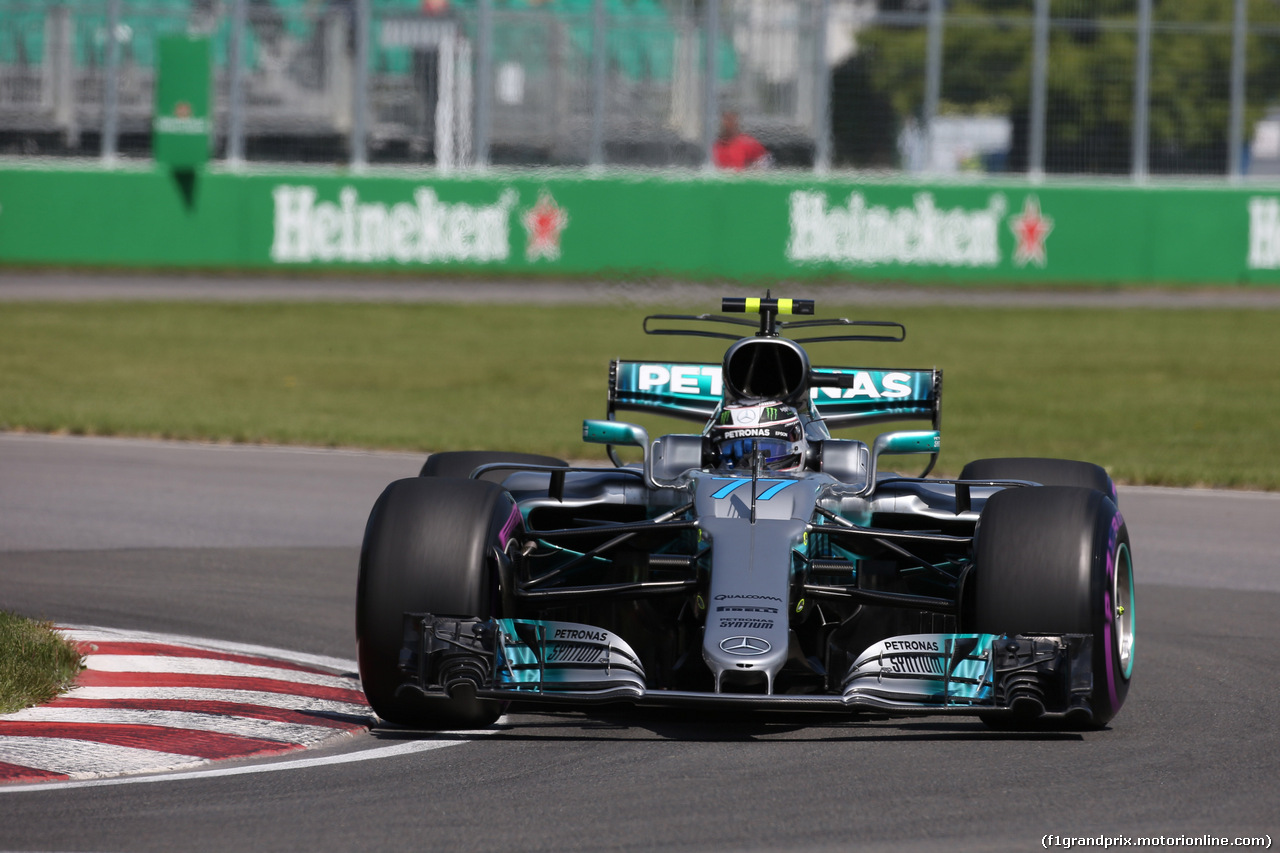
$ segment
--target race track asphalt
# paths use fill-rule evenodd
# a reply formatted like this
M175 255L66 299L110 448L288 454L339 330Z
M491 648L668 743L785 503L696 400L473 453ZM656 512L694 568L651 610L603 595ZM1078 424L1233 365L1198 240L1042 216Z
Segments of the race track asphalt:
M0 850L333 850L422 848L436 850L1027 850L1040 847L1042 835L1273 835L1280 829L1280 619L1280 495L1122 488L1119 502L1132 530L1138 581L1137 672L1128 703L1108 730L1078 734L1001 735L967 720L768 719L697 714L516 714L486 734L453 736L380 729L315 756L343 762L223 776L196 776L110 786L0 791ZM354 658L353 600L359 542L368 508L387 481L417 473L418 456L0 434L0 606L61 621L179 633Z

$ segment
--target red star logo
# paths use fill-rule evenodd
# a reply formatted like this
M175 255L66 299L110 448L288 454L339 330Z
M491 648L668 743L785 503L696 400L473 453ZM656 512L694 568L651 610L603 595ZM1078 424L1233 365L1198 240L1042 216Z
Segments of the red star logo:
M536 204L522 214L521 219L527 235L525 255L528 262L542 258L556 261L560 256L560 234L568 225L568 214L559 207L550 193L544 190L540 195Z
M1022 212L1018 215L1010 218L1009 225L1017 241L1014 257L1015 264L1023 266L1030 262L1044 268L1047 261L1045 242L1054 227L1053 219L1042 215L1038 198L1034 195L1029 195L1025 198Z

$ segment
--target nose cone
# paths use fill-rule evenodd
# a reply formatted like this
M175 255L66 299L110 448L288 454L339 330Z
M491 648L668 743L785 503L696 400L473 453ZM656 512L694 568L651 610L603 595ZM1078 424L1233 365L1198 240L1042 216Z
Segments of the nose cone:
M789 608L792 542L803 533L803 525L791 520L759 519L754 525L739 517L705 519L704 527L711 535L713 545L710 596L703 639L702 657L715 677L717 693L729 681L762 686L771 694L774 677L787 661L789 650Z
M755 691L757 684L772 694L774 678L787 662L790 651L790 604L794 549L801 547L809 519L813 514L818 486L808 479L779 479L724 476L709 474L697 477L697 504L700 527L711 546L711 568L702 649L703 659L715 677L717 693L730 683L742 684ZM750 505L753 488L757 491L755 521L751 520Z
M726 618L723 613L729 608L722 605L713 607L708 619L708 628L704 636L703 657L716 678L716 692L721 692L729 681L762 684L766 693L772 693L773 678L786 662L788 650L788 628L783 607L758 607L754 609L773 612L754 614L763 618ZM737 613L745 617L751 614Z

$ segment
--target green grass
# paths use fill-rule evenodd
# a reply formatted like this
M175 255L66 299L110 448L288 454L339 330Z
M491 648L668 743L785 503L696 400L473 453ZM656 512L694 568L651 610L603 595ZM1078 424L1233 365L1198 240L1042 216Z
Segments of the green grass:
M603 416L609 357L719 361L724 347L714 340L644 337L641 308L420 305L39 303L0 306L0 429L421 450L506 448L594 459L601 449L579 443L581 418ZM956 474L967 459L996 455L1042 455L1095 460L1124 482L1280 489L1280 311L1252 309L1044 309L925 307L877 308L821 305L821 315L903 321L909 333L905 344L821 344L810 347L814 362L855 366L942 367L945 371L942 471ZM694 426L666 421L667 431L694 431Z
M0 713L8 713L50 700L69 687L81 668L81 655L62 637L53 631L49 623L32 621L6 611L0 611Z

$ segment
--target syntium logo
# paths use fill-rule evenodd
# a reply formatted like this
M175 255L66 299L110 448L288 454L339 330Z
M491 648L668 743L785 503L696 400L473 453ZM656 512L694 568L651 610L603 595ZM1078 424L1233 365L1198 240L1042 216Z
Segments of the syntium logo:
M481 263L507 260L510 252L510 215L519 197L513 189L505 189L492 204L448 203L440 200L431 187L419 187L413 191L412 200L391 204L361 201L355 187L343 187L336 202L319 200L316 187L280 185L273 188L274 226L271 257L276 263L342 262L353 263L396 262L400 263L477 262Z

